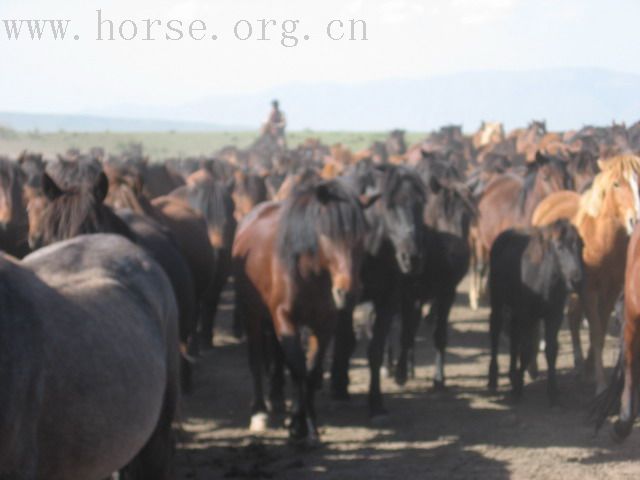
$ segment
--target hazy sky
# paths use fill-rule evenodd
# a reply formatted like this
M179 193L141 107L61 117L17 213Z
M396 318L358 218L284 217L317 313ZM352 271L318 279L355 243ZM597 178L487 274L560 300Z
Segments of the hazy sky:
M176 105L211 94L253 92L292 82L356 82L393 77L412 78L461 71L498 69L519 70L566 66L600 67L640 74L640 44L637 25L640 14L640 0L445 0L266 0L138 0L134 1L58 0L0 0L0 57L2 64L0 110L43 112L81 112L119 105ZM96 9L118 25L124 19L134 19L143 30L142 19L180 19L186 22L201 18L220 39L200 41L96 41ZM72 19L69 36L79 35L79 41L7 41L2 19L51 18ZM297 34L311 36L295 48L282 48L278 29L274 29L271 42L233 40L233 26L238 19L250 19L258 31L260 18L301 20ZM368 21L368 42L331 42L324 33L329 20L359 18ZM157 36L164 36L166 30L158 30Z

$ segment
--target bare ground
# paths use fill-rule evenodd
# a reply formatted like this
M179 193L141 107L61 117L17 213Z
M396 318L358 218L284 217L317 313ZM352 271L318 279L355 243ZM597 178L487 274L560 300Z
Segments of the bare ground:
M423 324L417 341L417 376L400 389L387 377L382 382L389 416L372 424L367 415L366 396L369 376L365 356L366 342L362 341L353 360L350 374L352 399L349 403L331 401L327 388L317 394L317 404L322 444L319 448L302 450L288 444L282 418L273 419L273 428L260 435L250 435L248 429L251 386L245 345L234 340L229 334L231 306L227 303L219 314L215 350L205 353L196 369L194 394L184 398L182 410L183 424L177 458L179 479L256 478L292 479L465 478L505 478L524 479L547 478L570 480L640 478L640 427L621 446L610 439L608 425L596 436L586 417L593 394L592 386L573 372L569 332L562 329L559 365L560 406L550 407L546 398L543 355L539 356L542 373L537 381L527 380L523 401L516 405L510 399L506 371L508 364L506 343L502 346L500 391L492 395L486 389L488 364L488 309L473 312L467 308L465 293L452 311L447 371L448 391L436 392L431 389L433 346L428 327ZM615 340L609 340L605 361L609 366L615 362Z

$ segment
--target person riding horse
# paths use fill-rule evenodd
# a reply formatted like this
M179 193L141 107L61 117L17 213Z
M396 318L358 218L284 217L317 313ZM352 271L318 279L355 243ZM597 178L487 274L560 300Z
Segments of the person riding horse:
M272 109L268 119L263 128L263 135L269 135L275 140L278 145L284 148L286 144L285 136L286 120L284 113L279 108L279 102L275 99L272 103Z

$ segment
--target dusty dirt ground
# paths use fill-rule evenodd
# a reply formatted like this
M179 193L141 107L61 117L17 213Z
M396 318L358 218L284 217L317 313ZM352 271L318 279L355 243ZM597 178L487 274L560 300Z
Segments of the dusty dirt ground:
M488 364L488 308L473 313L467 306L464 287L450 318L450 344L447 357L447 392L436 392L431 389L434 352L428 326L422 324L417 343L417 376L400 389L390 378L383 378L383 391L389 416L372 424L367 415L366 396L369 376L365 358L366 341L361 341L350 371L352 400L347 403L332 402L326 388L317 395L317 407L322 445L317 448L302 451L288 444L282 418L273 420L273 429L254 437L248 431L251 386L245 345L230 337L231 308L228 294L217 321L216 348L203 356L196 368L194 393L183 399L182 414L183 424L177 456L178 478L205 480L222 478L331 479L511 478L518 479L550 478L568 480L640 478L640 427L620 446L610 439L608 425L596 437L586 418L593 392L592 387L573 372L569 332L561 330L561 346L558 363L561 405L551 408L546 399L544 355L539 355L541 375L537 381L526 380L524 398L517 406L511 402L508 392L506 341L502 345L500 391L491 395L486 388ZM615 363L614 340L610 339L605 359L607 366Z

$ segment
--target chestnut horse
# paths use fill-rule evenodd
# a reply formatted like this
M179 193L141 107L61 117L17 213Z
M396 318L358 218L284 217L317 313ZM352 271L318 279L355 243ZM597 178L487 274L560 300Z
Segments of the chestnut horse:
M265 355L273 362L270 397L272 409L284 406L282 364L286 363L291 373L295 389L295 399L290 426L290 437L295 440L317 440L314 394L322 379L322 362L338 318L338 311L346 306L349 296L356 290L366 223L359 200L336 181L327 181L297 191L284 203L267 203L256 208L239 225L233 247L233 260L236 292L235 315L244 321L248 333L249 361L254 384L254 396L250 430L266 429L267 410L263 393L262 372ZM300 336L302 326L311 330L306 358Z
M614 423L613 432L615 440L624 440L630 433L638 413L638 399L640 383L640 300L637 280L640 276L640 228L635 228L629 243L625 273L624 302L624 316L622 332L620 355L609 386L600 397L595 407L596 427L600 428L607 416L612 413L618 403L620 404L619 413L619 419Z
M640 158L632 155L623 155L598 163L602 171L594 179L592 187L581 196L576 205L576 194L558 192L541 204L535 214L536 220L540 225L554 221L559 218L570 218L577 228L584 242L585 283L581 293L581 305L573 301L569 315L576 367L581 367L583 360L579 331L583 310L589 322L590 334L589 368L593 360L597 392L602 391L606 387L602 361L602 352L610 315L623 287L626 253L629 237L640 214L640 202L638 181L640 173Z
M510 228L525 228L530 225L533 212L539 202L548 195L553 192L571 187L571 179L566 171L564 163L552 157L547 157L538 152L534 161L528 164L524 177L508 173L495 177L483 192L479 200L477 224L472 237L472 278L470 294L470 304L473 309L477 309L482 284L487 264L488 254L495 238L502 232Z

